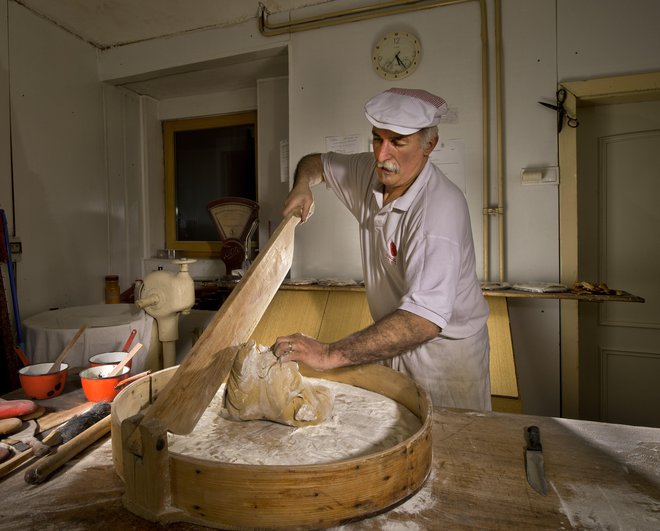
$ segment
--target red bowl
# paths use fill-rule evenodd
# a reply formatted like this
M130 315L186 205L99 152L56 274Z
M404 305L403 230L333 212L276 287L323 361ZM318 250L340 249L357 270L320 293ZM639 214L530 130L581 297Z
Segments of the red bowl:
M126 352L121 352L110 352L100 353L93 356L89 358L89 362L92 367L103 365L115 365L121 362L127 354ZM132 364L133 359L132 359L125 365L130 368Z
M100 365L95 367L91 367L82 371L80 374L82 386L85 395L89 401L96 402L105 401L112 402L121 389L115 389L115 386L121 381L127 378L131 369L126 366L123 367L119 375L111 377L108 375L115 369L115 365Z
M63 392L66 382L68 374L68 364L64 363L60 363L60 370L49 375L48 372L54 363L48 362L25 366L19 370L19 378L23 391L27 398L37 400L47 399L59 396Z

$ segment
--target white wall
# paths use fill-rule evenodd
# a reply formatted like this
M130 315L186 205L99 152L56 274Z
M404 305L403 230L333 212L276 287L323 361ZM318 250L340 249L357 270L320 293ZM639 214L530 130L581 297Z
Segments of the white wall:
M558 185L522 185L520 172L525 167L557 167L556 113L540 105L537 101L554 102L557 83L556 70L557 63L555 30L556 22L554 2L543 0L506 0L502 6L503 59L502 63L503 91L502 95L504 140L503 167L504 179L505 279L509 281L559 281ZM559 306L557 301L539 300L529 301L510 299L508 303L519 382L525 411L547 415L558 415L560 411L560 343Z
M560 81L578 80L654 71L660 70L660 32L658 32L658 22L660 18L660 3L655 0L634 0L627 2L616 0L557 0L557 10L558 22L557 29L558 59L557 70Z
M103 301L104 277L108 263L108 201L106 185L101 86L98 82L96 49L33 14L14 2L8 2L9 79L11 96L15 229L23 244L23 254L16 271L22 318L52 307L97 303ZM4 192L7 176L2 176Z
M282 182L280 175L280 142L289 138L288 116L289 112L288 89L288 77L263 79L258 82L258 134L257 143L259 147L258 166L258 194L260 205L259 219L260 217L259 243L261 247L267 242L270 235L277 227L281 218L282 205L289 191L288 177Z

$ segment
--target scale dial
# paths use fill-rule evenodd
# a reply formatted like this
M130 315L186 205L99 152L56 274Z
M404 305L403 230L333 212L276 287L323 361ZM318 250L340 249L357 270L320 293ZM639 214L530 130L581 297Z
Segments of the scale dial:
M258 214L258 205L256 202L242 198L226 198L209 203L208 208L209 213L214 221L219 232L222 240L233 239L241 241L245 240L252 225Z

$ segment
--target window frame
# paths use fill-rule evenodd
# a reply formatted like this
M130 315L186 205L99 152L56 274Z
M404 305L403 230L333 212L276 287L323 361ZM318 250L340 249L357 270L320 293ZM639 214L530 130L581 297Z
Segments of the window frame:
M176 220L175 133L182 131L189 131L246 125L254 125L255 159L255 200L258 201L258 185L257 114L256 110L237 113L205 117L170 120L162 121L164 164L165 225L165 242L166 248L184 251L186 256L205 258L218 257L222 246L219 233L217 241L183 241L177 239ZM209 196L209 202L218 198Z

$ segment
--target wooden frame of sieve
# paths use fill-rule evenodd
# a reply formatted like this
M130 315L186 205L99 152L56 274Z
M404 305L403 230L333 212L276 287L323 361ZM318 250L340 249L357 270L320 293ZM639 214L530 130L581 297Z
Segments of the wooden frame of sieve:
M244 465L205 460L168 451L167 432L158 421L142 422L141 411L154 400L179 367L174 367L157 372L128 386L115 398L112 408L112 447L115 470L125 483L124 506L132 512L148 520L163 523L181 521L222 529L266 528L273 529L316 529L334 526L382 512L414 494L422 487L431 469L432 453L431 435L432 407L428 394L407 376L381 365L366 365L324 372L302 371L305 375L349 384L381 394L405 406L421 420L421 428L404 441L388 449L364 456L319 465ZM142 435L142 455L139 459L129 450L127 440L136 428Z

